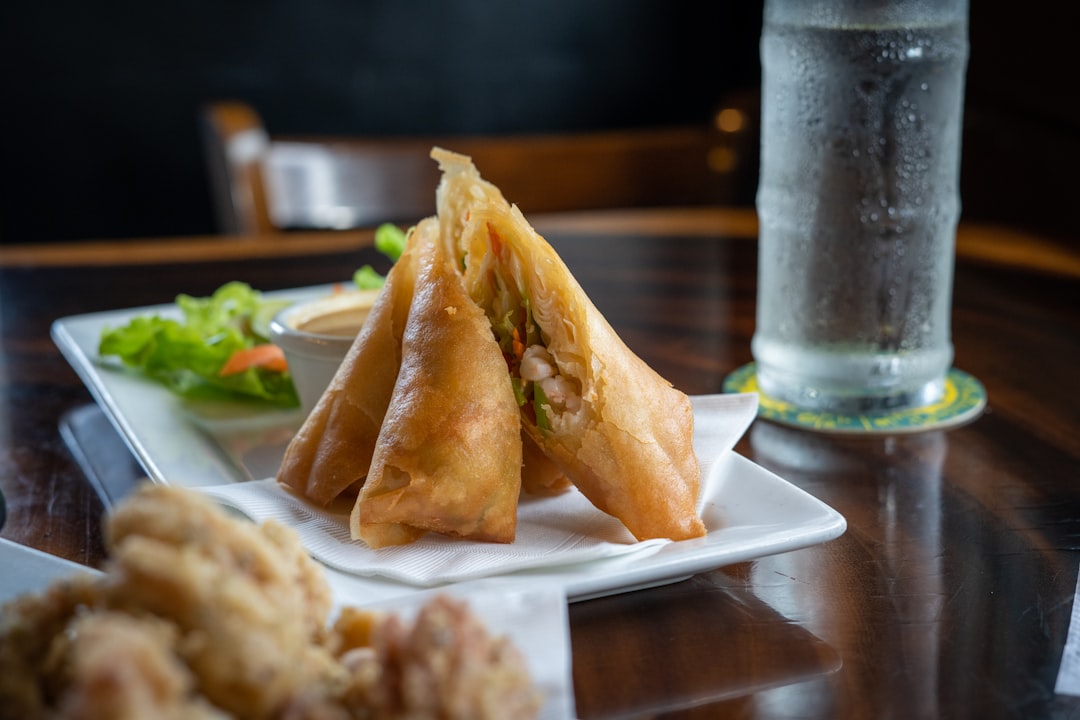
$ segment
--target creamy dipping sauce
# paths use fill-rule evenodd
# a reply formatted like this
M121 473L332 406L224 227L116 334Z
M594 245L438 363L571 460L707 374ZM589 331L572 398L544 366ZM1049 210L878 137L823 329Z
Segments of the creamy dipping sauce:
M352 308L313 317L298 325L296 329L305 332L344 337L351 337L357 335L371 308Z
M289 319L293 329L303 332L341 337L352 337L356 336L370 312L379 290L360 290L343 292L308 304L297 310Z

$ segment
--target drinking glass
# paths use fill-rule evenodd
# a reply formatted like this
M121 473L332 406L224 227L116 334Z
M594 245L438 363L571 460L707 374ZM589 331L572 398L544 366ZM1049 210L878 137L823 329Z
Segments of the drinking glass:
M953 354L950 321L955 234L960 211L959 178L964 82L968 55L967 0L766 0L760 49L762 64L762 128L760 179L757 197L760 231L757 320L752 345L759 388L767 396L813 410L852 413L880 413L932 404L941 397Z

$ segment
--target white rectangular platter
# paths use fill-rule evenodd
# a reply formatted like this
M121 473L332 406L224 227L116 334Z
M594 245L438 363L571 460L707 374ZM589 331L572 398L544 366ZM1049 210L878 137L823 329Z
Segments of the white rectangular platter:
M173 305L127 309L66 317L53 323L52 337L152 481L197 489L273 477L289 439L301 420L298 411L274 410L242 402L192 406L154 383L101 362L96 352L102 329L127 323L135 314L174 314ZM839 537L847 527L843 516L816 498L742 456L730 451L716 467L718 501L722 506L723 522L709 527L706 537L667 544L654 553L603 559L576 565L513 573L511 580L541 581L561 586L572 601L667 583L734 563L806 547ZM337 592L362 597L367 602L414 593L419 588L382 578L328 571ZM320 286L266 294L301 299L329 291ZM109 488L110 497L122 496L124 489Z

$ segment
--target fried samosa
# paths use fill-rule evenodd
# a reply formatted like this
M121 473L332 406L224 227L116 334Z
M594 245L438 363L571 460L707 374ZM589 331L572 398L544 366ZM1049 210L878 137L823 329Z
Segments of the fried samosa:
M401 361L401 341L413 296L415 280L414 259L410 239L404 252L388 273L385 284L360 332L326 390L288 446L276 479L319 504L326 505L341 495L355 495L366 478L383 420L388 408Z
M517 505L521 484L522 446L517 404L506 364L486 316L465 291L462 276L440 240L439 223L431 217L419 223L410 245L416 267L414 294L401 345L401 366L374 451L369 473L351 515L351 534L374 548L410 542L429 531L478 541L513 542L517 520Z
M517 208L508 204L495 187L481 178L469 158L435 148L432 153L444 172L436 197L444 242L464 269L465 285L474 301L483 308L506 359L520 410L522 428L597 508L618 518L638 540L654 538L688 539L706 534L696 508L700 482L698 462L692 448L693 416L689 398L656 373L623 343L581 288L553 248L535 232Z

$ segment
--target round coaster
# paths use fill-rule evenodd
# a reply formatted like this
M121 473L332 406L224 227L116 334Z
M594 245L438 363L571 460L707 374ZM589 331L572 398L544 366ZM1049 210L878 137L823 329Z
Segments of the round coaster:
M723 390L728 393L755 392L759 395L758 416L791 426L826 432L867 434L906 433L948 428L962 424L977 417L985 407L988 398L983 385L971 375L955 368L950 369L946 376L945 391L942 399L931 405L877 415L860 415L813 411L771 398L761 393L757 384L755 363L748 363L725 378Z

